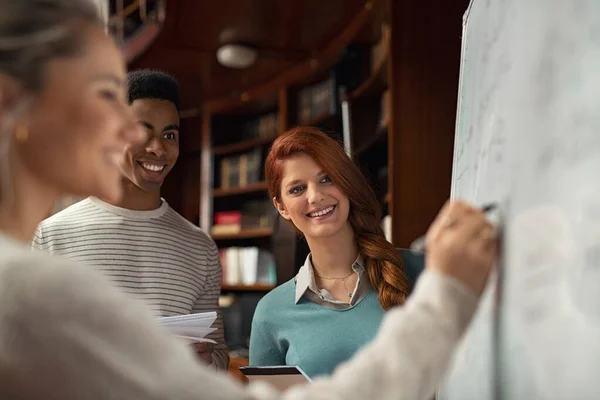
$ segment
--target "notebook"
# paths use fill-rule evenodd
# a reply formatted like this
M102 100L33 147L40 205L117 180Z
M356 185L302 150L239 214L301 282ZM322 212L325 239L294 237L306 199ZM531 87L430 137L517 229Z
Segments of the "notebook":
M206 313L199 313L166 317L162 317L158 319L159 323L164 327L172 334L180 338L188 343L195 343L206 342L216 344L214 340L206 338L207 335L217 330L217 328L213 328L212 325L215 321L217 317L216 312L208 312Z
M267 383L281 391L285 391L293 385L307 383L311 382L311 380L301 368L297 366L246 366L237 368L252 382L255 381L261 381Z

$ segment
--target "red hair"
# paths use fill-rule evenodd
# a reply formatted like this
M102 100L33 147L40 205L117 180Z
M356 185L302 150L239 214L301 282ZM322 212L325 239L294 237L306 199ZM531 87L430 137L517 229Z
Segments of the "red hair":
M354 232L358 248L365 262L365 269L370 282L377 291L381 306L386 310L404 303L409 293L409 283L405 273L401 257L393 245L386 240L380 224L381 218L381 208L373 190L366 178L355 163L349 158L340 144L323 132L313 127L297 127L286 132L275 140L267 156L265 164L265 174L270 196L281 202L281 186L283 175L283 164L286 159L297 153L303 153L311 156L340 190L348 197L350 205L348 220Z

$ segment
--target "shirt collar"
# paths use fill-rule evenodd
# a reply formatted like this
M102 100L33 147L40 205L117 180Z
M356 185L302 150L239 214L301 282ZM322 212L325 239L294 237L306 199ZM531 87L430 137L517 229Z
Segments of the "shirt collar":
M309 289L318 294L319 290L314 275L314 271L311 258L311 254L309 252L304 264L300 269L295 279L296 280L295 303L296 305L299 301ZM364 269L364 260L360 252L352 267L352 269L361 276Z

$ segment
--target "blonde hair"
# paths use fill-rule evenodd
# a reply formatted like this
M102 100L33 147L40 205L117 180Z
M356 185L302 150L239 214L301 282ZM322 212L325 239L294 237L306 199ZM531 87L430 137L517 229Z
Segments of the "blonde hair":
M9 109L0 113L0 197L4 201L12 201L9 158L12 133L16 128L16 122L28 108L36 93L43 88L45 67L49 61L61 57L75 56L80 53L84 46L84 36L80 33L84 24L102 26L98 7L90 0L0 0L0 73L12 78L24 88L27 94ZM0 101L4 94L0 92Z

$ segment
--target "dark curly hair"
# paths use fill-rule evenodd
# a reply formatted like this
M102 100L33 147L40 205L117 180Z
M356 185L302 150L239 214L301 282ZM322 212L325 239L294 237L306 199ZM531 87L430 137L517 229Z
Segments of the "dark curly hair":
M173 103L178 111L180 110L180 94L179 85L176 79L171 75L161 71L146 69L142 69L129 72L128 77L128 99L130 104L137 99L156 99L165 100Z

